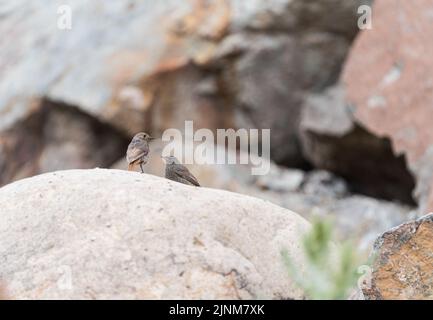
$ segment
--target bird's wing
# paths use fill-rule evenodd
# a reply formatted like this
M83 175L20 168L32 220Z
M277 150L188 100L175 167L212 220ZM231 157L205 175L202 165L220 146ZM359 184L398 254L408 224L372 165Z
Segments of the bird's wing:
M132 163L139 159L148 155L149 151L149 149L147 145L143 142L137 142L139 143L133 142L135 143L130 143L128 147L126 156L127 160L128 163Z
M196 186L200 186L199 182L197 180L189 171L185 166L178 164L175 167L175 172L179 177L184 179Z

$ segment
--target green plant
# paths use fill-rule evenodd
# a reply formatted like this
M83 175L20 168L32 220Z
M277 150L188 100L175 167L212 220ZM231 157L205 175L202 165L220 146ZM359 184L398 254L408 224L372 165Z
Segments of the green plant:
M313 221L311 230L304 236L303 243L303 249L306 267L302 272L296 268L287 250L282 250L282 256L287 267L291 277L299 287L303 289L308 299L346 299L349 291L354 288L358 277L357 268L361 262L358 254L352 245L348 242L343 243L338 245L333 243L333 230L331 222L326 220L316 219Z

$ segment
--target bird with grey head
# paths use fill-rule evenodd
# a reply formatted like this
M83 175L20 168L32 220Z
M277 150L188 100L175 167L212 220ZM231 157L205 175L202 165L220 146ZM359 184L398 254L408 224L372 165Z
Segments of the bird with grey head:
M176 157L172 156L168 156L166 157L161 157L166 161L165 174L166 178L177 182L185 184L199 187L200 185L196 178L192 175L188 169L180 163Z
M128 164L128 171L132 171L138 165L139 165L142 173L144 173L143 166L148 162L149 158L149 141L154 139L148 134L144 132L139 132L134 136L132 140L128 146L126 154L126 160Z

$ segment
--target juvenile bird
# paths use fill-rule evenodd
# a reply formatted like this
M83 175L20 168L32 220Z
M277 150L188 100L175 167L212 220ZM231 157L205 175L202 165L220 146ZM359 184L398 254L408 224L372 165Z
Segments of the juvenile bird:
M147 163L149 156L149 141L153 139L150 135L144 132L140 132L135 135L132 140L128 146L126 154L126 158L128 165L128 171L132 171L139 164L142 174L144 171L142 165Z
M189 185L200 186L199 182L197 180L189 171L186 167L181 164L176 157L172 156L162 157L166 161L165 176L166 178L174 181Z

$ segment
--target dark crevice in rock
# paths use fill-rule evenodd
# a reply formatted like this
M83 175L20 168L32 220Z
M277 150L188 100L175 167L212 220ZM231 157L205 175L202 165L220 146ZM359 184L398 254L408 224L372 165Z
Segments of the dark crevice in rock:
M45 99L40 102L39 107L31 115L17 123L13 128L1 134L0 185L22 178L44 172L66 169L104 167L110 167L113 163L124 155L129 139L120 131L73 106Z
M398 201L412 205L417 205L412 194L415 187L415 181L407 166L404 154L396 156L393 152L389 138L381 138L372 134L360 125L356 124L353 130L342 136L335 136L317 133L307 130L305 134L305 146L309 151L310 159L316 167L334 172L346 179L352 192L359 193L374 197Z
M16 123L13 128L1 133L0 138L0 186L17 179L36 174L38 171L38 167L34 160L39 156L43 147L43 143L40 138L42 135L42 128L41 123L44 117L43 112L37 112Z

